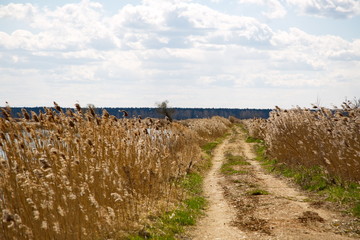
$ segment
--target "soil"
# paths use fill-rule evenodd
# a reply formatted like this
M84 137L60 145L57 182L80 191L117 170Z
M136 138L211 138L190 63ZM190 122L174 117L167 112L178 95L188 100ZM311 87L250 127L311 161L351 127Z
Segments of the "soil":
M258 161L254 160L255 156L251 142L246 144L244 135L240 129L233 129L232 134L221 144L215 150L213 154L213 165L205 179L204 191L209 203L206 214L198 223L183 239L210 239L214 240L252 239L260 240L281 239L333 240L360 239L360 221L336 209L331 209L334 205L314 198L306 192L302 191L288 179L273 175L265 171ZM234 166L238 173L226 176L219 171L227 153L243 156L250 165L242 165Z

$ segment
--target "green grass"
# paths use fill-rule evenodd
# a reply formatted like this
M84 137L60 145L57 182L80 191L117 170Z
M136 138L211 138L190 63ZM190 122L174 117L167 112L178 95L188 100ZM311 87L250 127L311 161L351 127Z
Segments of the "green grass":
M248 161L245 161L243 156L235 155L235 156L231 154L226 154L225 156L228 163L230 163L234 165L250 165L250 163L246 162Z
M209 155L211 155L213 150L215 149L217 145L221 143L221 140L215 140L217 141L210 142L206 144L201 147L204 152Z
M226 175L240 174L244 174L248 172L247 171L241 170L236 170L233 168L234 166L245 165L251 165L246 161L244 160L242 156L235 156L231 154L227 154L225 155L226 161L221 167L221 172Z
M288 164L279 162L275 159L269 159L266 155L266 147L264 142L252 139L251 141L256 142L255 150L257 155L256 160L260 161L262 166L269 171L291 178L304 189L310 191L315 192L323 196L325 196L326 200L348 205L349 211L355 216L360 218L360 184L342 181L341 179L329 175L319 166L315 166L310 168L299 165L297 166L289 166Z
M255 145L256 159L257 160L262 161L267 160L265 154L266 148L264 142L260 143L259 143Z
M153 239L160 240L170 240L175 239L175 235L183 232L185 226L195 225L196 219L202 214L204 209L206 205L206 199L202 196L202 192L203 176L198 173L189 173L181 183L181 185L188 193L189 197L180 205L178 209L168 212L157 218L154 224L145 228L142 233L135 236L128 237L129 240ZM141 236L139 235L147 235L145 236Z
M219 138L214 141L207 143L201 146L202 151L206 154L203 157L205 158L201 166L196 166L197 168L200 172L205 171L211 168L212 164L212 153L215 148L224 140L227 135L226 133L223 137Z
M264 141L260 139L255 138L248 136L246 140L247 143L263 143Z
M360 203L358 203L355 205L356 206L352 208L352 211L355 216L360 217Z
M226 175L242 174L246 174L248 172L246 171L240 170L236 170L234 169L230 166L225 166L221 168L221 172Z
M249 133L247 129L244 124L240 123L235 123L234 126L235 127L241 128L239 129L247 135L249 135Z
M355 215L359 217L360 217L360 185L355 183L344 183L346 184L338 185L332 185L325 189L327 191L324 191L327 195L328 200L337 202L346 203L355 203L353 208L352 210Z
M212 151L221 143L222 143L224 139L230 135L230 133L226 132L228 133L226 133L221 137L217 138L215 141L209 142L201 146L201 148L204 152L210 156L212 155Z

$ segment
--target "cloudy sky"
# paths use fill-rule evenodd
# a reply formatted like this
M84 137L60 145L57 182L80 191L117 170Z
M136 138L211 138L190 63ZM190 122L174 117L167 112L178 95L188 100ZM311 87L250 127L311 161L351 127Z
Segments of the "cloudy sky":
M12 106L51 106L54 100L64 107L72 106L77 102L84 106L90 103L100 107L154 107L155 103L167 99L172 106L181 107L272 108L276 105L288 108L294 106L308 107L312 103L319 102L323 106L339 105L345 98L351 99L360 97L360 0L141 0L108 0L104 1L84 0L41 1L0 0L0 107L7 101Z

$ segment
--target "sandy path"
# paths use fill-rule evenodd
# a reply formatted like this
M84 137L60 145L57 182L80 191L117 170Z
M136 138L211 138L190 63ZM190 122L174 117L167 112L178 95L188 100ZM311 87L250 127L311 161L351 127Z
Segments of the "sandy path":
M225 179L220 173L219 171L224 159L223 157L226 144L227 146L227 141L225 141L215 149L213 157L213 166L204 180L205 183L204 188L204 192L209 202L209 207L204 218L200 220L195 231L191 235L193 240L204 240L208 239L215 240L226 239L230 240L245 239L244 233L234 226L230 225L236 216L236 211L225 199L222 186Z
M242 152L244 156L250 164L252 181L256 184L258 188L268 191L271 194L260 196L252 196L255 200L256 205L253 217L265 220L264 228L269 229L267 233L254 231L248 234L248 239L278 239L283 239L332 240L359 239L354 236L352 237L340 235L346 227L350 230L355 227L350 225L344 226L353 220L337 212L323 209L318 206L307 196L300 190L296 188L286 179L276 177L264 171L259 162L254 160L255 156L253 152L251 144L247 143L242 139Z
M326 203L316 201L311 199L304 193L292 185L287 179L276 177L264 171L258 161L253 160L255 156L252 145L245 142L243 133L238 129L234 129L231 135L220 145L216 149L214 153L213 166L205 180L204 190L209 202L209 206L204 217L190 234L190 239L221 239L225 240L242 239L270 240L281 239L332 240L359 239L360 235L355 233L360 225L358 221L342 214L323 207ZM220 173L220 168L224 161L226 152L235 155L242 155L249 165L234 166L235 169L245 171L245 173L225 176ZM248 193L255 189L265 190L270 194L264 195L252 195Z

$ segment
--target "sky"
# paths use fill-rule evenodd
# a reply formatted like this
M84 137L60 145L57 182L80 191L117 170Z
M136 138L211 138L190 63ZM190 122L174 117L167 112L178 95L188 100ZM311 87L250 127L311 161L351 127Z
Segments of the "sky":
M158 0L108 0L102 1L90 0L34 1L12 0L0 0L0 106L4 106L7 101L12 107L51 106L54 100L62 107L72 107L77 103L83 106L93 104L97 107L154 107L157 102L168 100L171 107L273 108L277 105L283 108L308 107L315 103L325 107L339 106L345 99L360 98L360 0Z

